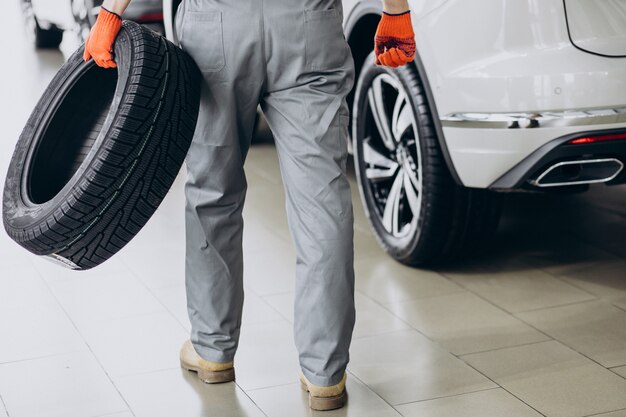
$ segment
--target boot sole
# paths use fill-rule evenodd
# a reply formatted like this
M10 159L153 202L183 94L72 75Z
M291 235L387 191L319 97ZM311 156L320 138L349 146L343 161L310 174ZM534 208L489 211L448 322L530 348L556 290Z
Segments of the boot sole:
M196 373L199 379L205 383L210 384L215 384L222 383L231 382L235 380L235 372L234 368L227 369L222 371L210 371L187 365L181 361L181 368L187 371Z
M328 397L318 397L311 395L307 385L301 380L301 388L308 393L309 399L309 407L314 410L319 411L327 411L342 408L346 404L347 396L347 392L344 390L340 395Z

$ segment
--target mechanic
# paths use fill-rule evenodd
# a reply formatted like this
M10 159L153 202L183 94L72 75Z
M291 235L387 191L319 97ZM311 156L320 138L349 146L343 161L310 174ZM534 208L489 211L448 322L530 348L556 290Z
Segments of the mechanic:
M233 362L239 339L243 304L242 210L247 186L243 165L252 137L259 103L274 136L286 194L288 220L297 255L295 297L294 339L299 353L301 386L309 392L309 404L312 409L327 410L343 407L346 400L346 369L355 318L353 255L353 218L350 187L346 176L348 125L349 118L346 97L353 86L354 66L349 47L343 35L341 0L292 0L287 8L282 0L183 0L176 16L175 28L182 48L190 54L203 74L200 113L192 144L186 159L188 174L186 185L186 288L189 317L192 325L191 338L181 348L181 365L207 383L234 381ZM407 0L383 0L383 13L375 38L377 64L396 67L414 60L415 42ZM92 58L101 67L114 68L113 44L122 24L121 15L131 0L105 0L85 47L84 60Z

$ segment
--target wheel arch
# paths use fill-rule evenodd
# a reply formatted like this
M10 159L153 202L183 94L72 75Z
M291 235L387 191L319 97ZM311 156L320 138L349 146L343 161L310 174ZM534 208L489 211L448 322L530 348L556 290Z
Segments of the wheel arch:
M374 47L374 37L382 11L380 0L364 0L359 2L350 12L345 21L344 29L348 43L351 49L355 65L355 78L357 81L365 60ZM419 54L419 48L417 48L414 62L408 65L413 65L422 82L431 111L440 147L450 174L457 185L464 186L455 168L447 146L435 100L422 59ZM354 103L355 88L357 84L355 81L355 86L348 96L348 104L351 111Z

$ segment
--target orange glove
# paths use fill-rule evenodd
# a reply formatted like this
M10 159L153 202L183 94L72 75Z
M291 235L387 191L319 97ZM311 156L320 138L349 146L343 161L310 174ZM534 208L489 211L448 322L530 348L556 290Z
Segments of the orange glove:
M85 45L83 57L86 62L92 57L98 66L105 68L114 68L117 66L112 55L114 41L122 25L122 20L120 16L102 7L95 24L91 30Z
M375 37L375 44L376 64L392 67L398 67L414 60L416 46L414 37L415 37L409 11L403 13L395 15L384 12L377 29Z

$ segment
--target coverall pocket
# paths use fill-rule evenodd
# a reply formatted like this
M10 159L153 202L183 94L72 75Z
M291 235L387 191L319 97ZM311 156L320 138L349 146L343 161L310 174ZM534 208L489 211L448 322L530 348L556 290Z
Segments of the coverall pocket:
M332 70L341 68L344 63L347 51L341 20L341 16L338 10L334 9L326 10L305 10L305 35L306 41L305 48L306 64L308 69L315 70Z
M180 45L194 60L203 73L217 72L224 68L225 64L225 58L223 38L222 15L220 11L185 11L181 23L181 32L179 38Z

